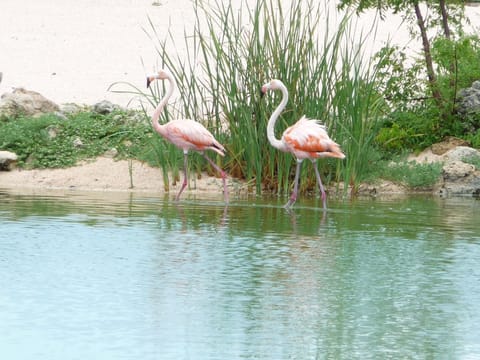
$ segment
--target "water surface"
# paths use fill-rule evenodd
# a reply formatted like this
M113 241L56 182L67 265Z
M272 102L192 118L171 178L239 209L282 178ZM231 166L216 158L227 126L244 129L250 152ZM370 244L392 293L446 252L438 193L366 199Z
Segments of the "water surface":
M329 202L329 210L324 213L318 200L301 199L290 214L281 207L285 199L257 198L235 200L226 208L219 199L184 199L178 204L166 198L139 194L68 193L16 194L3 191L0 196L0 354L3 359L414 359L480 359L480 211L480 201L469 198L412 197Z

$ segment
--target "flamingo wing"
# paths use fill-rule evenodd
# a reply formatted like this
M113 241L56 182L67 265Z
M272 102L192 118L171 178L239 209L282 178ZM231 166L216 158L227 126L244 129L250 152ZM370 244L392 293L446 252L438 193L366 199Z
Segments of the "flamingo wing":
M299 159L310 158L329 157L344 158L345 156L340 149L339 145L332 140L329 136L324 125L321 125L318 120L313 119L309 119L304 116L292 126L286 129L282 137L282 141L286 144L287 148Z
M224 147L220 144L208 130L200 123L196 121L188 119L180 119L174 120L166 124L167 135L166 136L173 144L185 150L203 151L207 149L213 150L223 156L225 151Z

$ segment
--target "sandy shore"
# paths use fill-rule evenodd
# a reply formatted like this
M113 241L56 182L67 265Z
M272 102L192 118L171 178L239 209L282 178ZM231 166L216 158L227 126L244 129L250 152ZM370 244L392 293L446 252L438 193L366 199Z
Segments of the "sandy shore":
M161 169L152 167L139 161L116 160L105 157L100 157L95 160L84 162L76 166L64 169L43 169L27 170L15 169L11 171L0 171L0 189L30 190L34 189L57 190L65 189L70 190L87 191L144 192L159 194L165 194L165 188ZM185 191L183 196L197 195L206 193L217 194L219 199L223 199L223 187L221 179L204 174L201 178L190 177L189 187ZM181 181L174 182L170 176L170 189L169 194L173 197L177 194ZM228 182L230 192L236 191L240 191L239 183L230 178Z

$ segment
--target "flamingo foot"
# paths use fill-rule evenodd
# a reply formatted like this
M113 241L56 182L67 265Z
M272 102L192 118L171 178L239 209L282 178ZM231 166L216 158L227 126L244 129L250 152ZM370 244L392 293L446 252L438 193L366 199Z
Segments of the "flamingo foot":
M187 185L187 179L186 176L179 191L176 197L175 196L175 201L179 201L180 197L180 196L186 187Z
M297 198L297 195L295 191L291 196L287 203L284 206L285 209L291 209L295 203Z
M185 153L184 156L184 179L181 187L175 199L178 202L180 198L180 196L186 187L188 183L188 178L187 165L188 167L187 158L187 153Z
M327 210L326 201L326 195L325 191L322 191L321 193L321 197L323 205L323 209L326 210Z
M225 172L222 170L220 171L223 183L224 196L224 200L227 205L229 202L229 196L226 182L227 176L226 172Z

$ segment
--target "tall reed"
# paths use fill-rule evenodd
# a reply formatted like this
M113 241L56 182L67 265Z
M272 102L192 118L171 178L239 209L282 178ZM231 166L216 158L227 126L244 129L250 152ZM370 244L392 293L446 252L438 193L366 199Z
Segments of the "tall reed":
M265 189L281 194L290 192L294 160L290 154L281 153L271 147L266 136L267 119L280 101L279 94L262 98L260 92L261 85L273 78L281 79L289 88L290 100L277 125L277 136L302 116L320 119L328 127L330 135L346 150L347 162L320 161L322 172L332 178L354 184L360 179L366 159L364 154L372 144L377 117L376 94L371 68L362 51L362 42L351 47L352 37L350 16L345 14L333 32L325 22L330 18L330 11L316 0L293 0L287 8L282 0L259 0L251 7L246 0L238 10L230 2L194 0L193 5L196 16L193 33L184 35L186 56L181 56L174 51L177 45L171 34L161 37L156 31L154 22L150 22L150 29L146 31L155 43L162 66L168 67L177 79L180 95L172 110L183 116L201 120L227 148L227 156L221 161L232 176L252 181L258 194ZM301 191L314 186L314 178L303 171ZM207 165L197 156L193 165L198 169ZM147 95L149 99L156 103L158 92ZM171 158L158 159L164 162L178 161Z

